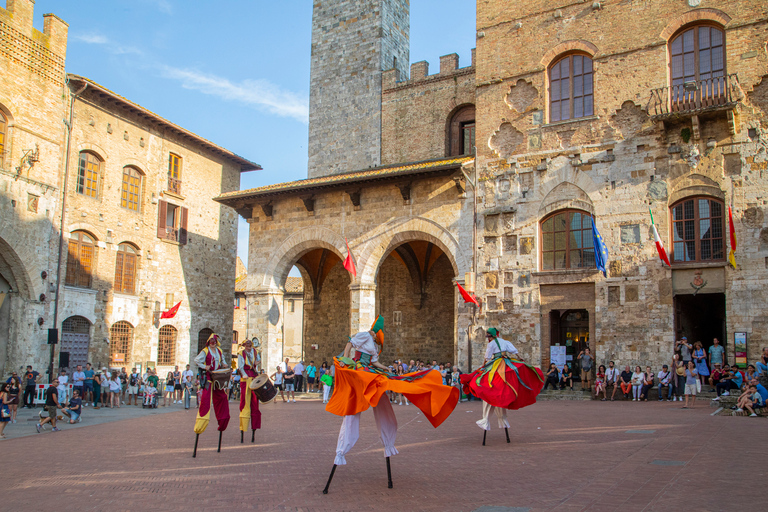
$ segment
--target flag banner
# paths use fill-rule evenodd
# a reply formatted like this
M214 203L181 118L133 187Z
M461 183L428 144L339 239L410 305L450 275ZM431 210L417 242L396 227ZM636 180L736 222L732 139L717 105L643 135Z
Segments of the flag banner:
M607 276L607 270L608 254L607 249L600 234L597 229L594 218L591 218L594 249L595 261L596 267L600 272L601 270L606 278Z
M177 313L181 303L181 301L167 311L163 312L162 313L160 317L162 319L167 319L174 318L176 314Z
M473 303L479 307L479 303L476 297L468 292L457 282L456 283L459 291L463 298L465 303Z
M356 269L352 254L349 248L348 242L346 238L345 238L348 254L342 266L351 273L356 278Z
M651 216L652 227L656 246L660 258L667 266L671 266L669 259L657 230L653 217L651 209L649 207L649 212Z
M731 247L728 256L728 260L732 267L736 270L735 252L737 245L735 230L733 219L731 205L728 208L729 223L730 239L730 245Z

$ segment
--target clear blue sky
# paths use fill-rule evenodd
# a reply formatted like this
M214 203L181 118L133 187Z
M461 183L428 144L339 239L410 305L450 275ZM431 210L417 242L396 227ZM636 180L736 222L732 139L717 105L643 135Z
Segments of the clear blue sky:
M242 174L241 189L307 178L307 115L309 80L312 2L308 0L224 0L220 1L178 0L36 0L34 25L42 31L43 13L54 13L70 25L66 71L87 77L166 118L244 157L261 164L265 170ZM461 68L470 64L470 50L475 46L475 0L411 0L410 62L428 60L434 73L439 69L439 55L459 53ZM247 263L247 224L240 219L238 255Z

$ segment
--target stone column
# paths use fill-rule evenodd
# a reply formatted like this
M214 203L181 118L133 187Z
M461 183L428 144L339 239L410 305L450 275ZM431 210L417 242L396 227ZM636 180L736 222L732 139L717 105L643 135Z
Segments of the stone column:
M283 353L283 292L278 290L257 290L254 295L248 295L248 329L249 335L258 337L261 343L262 366L270 376L281 361Z
M369 330L376 317L376 283L354 283L350 285L350 314L351 334ZM386 318L385 320L385 330L386 328Z

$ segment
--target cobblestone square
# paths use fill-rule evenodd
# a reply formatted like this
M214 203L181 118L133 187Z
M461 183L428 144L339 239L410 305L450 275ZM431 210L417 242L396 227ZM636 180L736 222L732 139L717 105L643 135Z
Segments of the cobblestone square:
M235 401L230 403L232 420L224 436L221 454L216 452L217 434L213 423L201 437L197 458L192 459L194 410L135 417L90 426L101 411L86 410L84 424L55 433L35 434L32 421L10 425L6 432L29 428L33 434L0 443L6 469L0 488L5 510L52 509L76 505L81 510L266 510L296 511L381 510L489 511L522 510L722 510L752 506L766 474L765 418L717 417L703 400L692 410L682 410L678 403L588 402L546 401L510 414L511 445L506 443L503 430L492 429L483 448L481 430L473 423L480 417L480 402L461 403L441 427L434 430L414 406L395 406L399 426L397 447L401 453L391 459L394 489L387 489L386 467L372 412L363 413L359 442L347 457L348 464L337 468L328 496L321 494L333 462L340 419L324 411L320 401L304 398L295 403L275 403L263 405L263 429L256 433L256 444L240 444Z

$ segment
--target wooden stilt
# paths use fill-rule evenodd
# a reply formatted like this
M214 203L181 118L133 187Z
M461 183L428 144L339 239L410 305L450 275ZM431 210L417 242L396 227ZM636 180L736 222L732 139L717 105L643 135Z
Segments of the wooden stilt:
M487 431L484 430L483 442L482 445L485 446L486 444L486 439Z
M244 431L241 431L241 444L245 443L244 442Z
M219 431L219 436L218 449L218 450L216 451L220 453L221 449L222 436L223 432L221 431Z
M196 438L194 448L193 454L193 458L197 457L196 456L197 449L199 438L199 434L196 434Z
M386 457L387 472L388 478L388 488L393 488L393 484L391 474L390 461L390 457Z
M252 438L251 442L254 443L255 441L255 430L252 430Z
M323 494L328 494L329 487L331 483L333 477L337 466L338 465L334 464L328 480L325 489L323 490Z
M505 426L505 431L507 443L509 443L511 442L510 439L507 426L506 428Z

